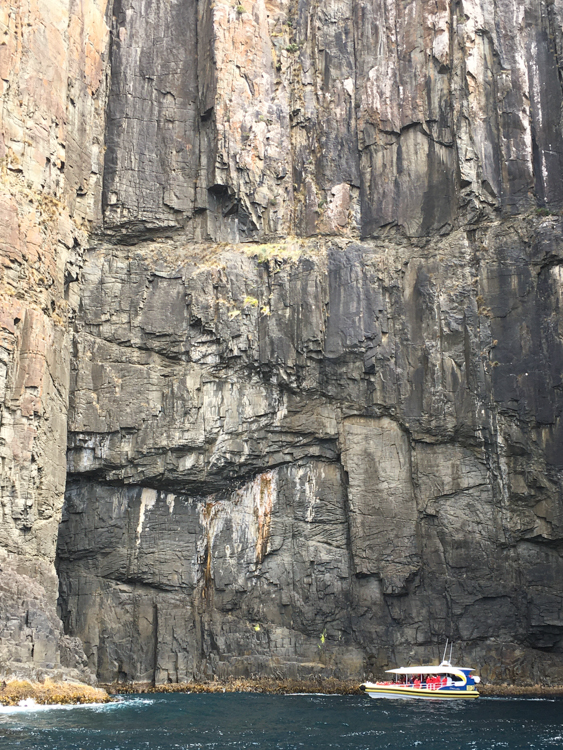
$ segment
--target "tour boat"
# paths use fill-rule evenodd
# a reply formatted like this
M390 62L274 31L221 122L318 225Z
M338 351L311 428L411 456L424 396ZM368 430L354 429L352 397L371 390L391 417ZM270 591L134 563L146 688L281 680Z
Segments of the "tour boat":
M449 661L444 661L438 666L424 666L402 667L385 671L394 676L393 681L371 683L367 682L361 685L360 689L366 693L372 698L406 698L429 699L449 699L478 698L479 694L476 687L480 682L480 678L476 675L472 675L473 669L453 666Z

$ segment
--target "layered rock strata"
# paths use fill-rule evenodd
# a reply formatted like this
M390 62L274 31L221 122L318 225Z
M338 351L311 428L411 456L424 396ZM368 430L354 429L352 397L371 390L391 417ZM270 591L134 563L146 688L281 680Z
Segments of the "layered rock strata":
M70 360L70 320L78 305L77 283L82 249L85 245L100 201L105 77L105 60L109 39L104 0L79 3L57 0L47 3L11 2L0 7L0 90L3 98L0 119L0 397L1 514L0 533L2 603L0 607L0 673L35 677L64 667L82 670L84 655L72 659L64 638L56 612L58 583L54 566L55 550L66 479L65 461Z
M395 661L438 658L438 643L454 637L459 656L478 664L490 680L561 680L561 535L559 393L562 348L559 330L561 219L532 217L501 221L423 244L325 239L216 249L163 240L130 247L102 246L90 251L83 272L82 308L75 337L69 440L69 484L58 549L63 619L69 632L81 636L91 665L103 680L180 681L212 676L358 676Z
M28 440L5 432L3 548L34 577L37 565L51 572L61 498L67 399L70 393L67 496L58 537L59 608L68 635L81 637L90 669L105 681L184 682L209 676L362 677L397 661L436 658L446 637L491 680L563 682L561 374L562 152L560 61L563 47L562 0L463 0L457 3L397 0L212 3L186 0L92 0L88 3L4 11L11 46L3 45L7 218L15 228L4 252L6 293L17 284L25 318L9 300L2 430L18 424ZM11 259L22 235L39 253ZM49 224L37 195L51 207L56 222ZM46 257L52 275L35 277Z
M496 2L248 3L241 5L125 0L114 5L102 231L85 264L74 348L67 504L58 544L63 616L69 632L81 635L92 667L105 679L181 681L200 675L360 675L395 660L434 657L446 635L492 679L560 679L561 663L560 332L560 219L548 216L561 207L561 4Z

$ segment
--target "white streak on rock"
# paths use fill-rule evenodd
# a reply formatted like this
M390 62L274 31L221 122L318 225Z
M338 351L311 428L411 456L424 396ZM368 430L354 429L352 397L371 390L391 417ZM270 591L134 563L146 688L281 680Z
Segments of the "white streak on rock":
M158 493L156 490L148 488L143 488L141 496L139 518L136 534L136 546L139 546L145 518L145 514L147 510L151 510L154 506L158 497Z

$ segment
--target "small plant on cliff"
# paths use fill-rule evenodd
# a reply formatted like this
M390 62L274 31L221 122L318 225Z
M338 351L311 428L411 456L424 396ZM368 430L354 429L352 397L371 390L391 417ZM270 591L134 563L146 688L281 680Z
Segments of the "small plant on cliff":
M539 207L537 208L536 209L536 215L541 217L554 216L558 214L546 207Z
M247 12L244 6L240 5L239 4L236 8L236 11L239 16Z
M294 53L298 52L300 48L298 44L292 43L285 47L285 50L290 53Z
M244 299L244 306L257 307L259 303L258 301L259 300L254 297L250 296L246 296Z

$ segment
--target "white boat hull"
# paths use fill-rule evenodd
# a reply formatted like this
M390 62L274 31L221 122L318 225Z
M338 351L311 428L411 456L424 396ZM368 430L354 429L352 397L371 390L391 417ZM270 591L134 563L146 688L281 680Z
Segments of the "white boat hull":
M473 699L479 697L479 693L474 690L455 690L450 689L442 690L431 690L424 688L420 689L403 687L399 687L395 688L386 686L366 685L361 688L370 698L399 699L445 700Z
M366 682L359 687L372 698L399 699L446 700L474 699L480 697L476 687L480 682L480 676L472 676L473 668L456 666L445 660L439 665L421 665L395 668L386 670L386 674L393 675L393 681Z

